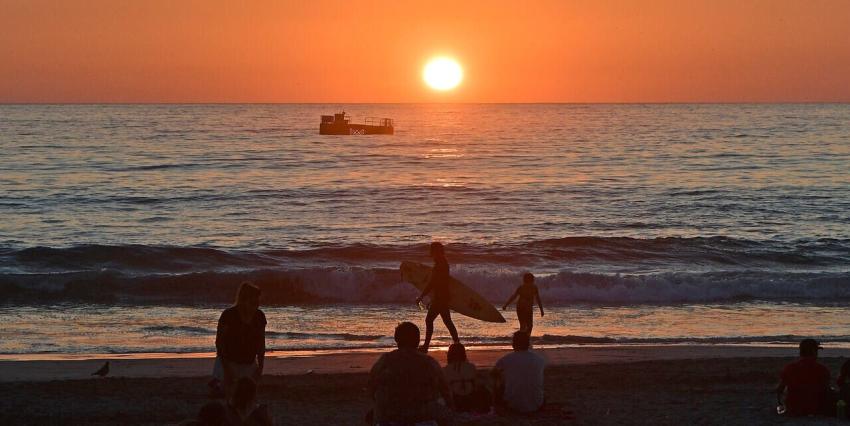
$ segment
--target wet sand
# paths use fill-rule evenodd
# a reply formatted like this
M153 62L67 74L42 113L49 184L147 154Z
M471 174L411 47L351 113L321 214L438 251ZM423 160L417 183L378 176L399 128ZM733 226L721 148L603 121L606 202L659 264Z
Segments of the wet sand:
M458 424L484 425L533 424L778 424L841 424L829 419L782 419L776 415L773 390L781 367L794 358L794 348L708 346L643 346L639 347L585 347L541 350L550 361L546 378L547 401L572 411L577 418L572 421L554 418L512 419L492 416L459 419ZM87 376L104 361L0 361L0 424L175 424L194 415L207 400L206 376L212 363L210 358L111 360L112 373L109 378L95 379ZM362 416L371 406L365 391L368 369L378 354L359 353L271 359L260 388L260 401L269 404L277 424L362 424ZM486 350L470 352L470 359L479 365L482 375L505 351ZM848 351L826 349L823 360L835 376ZM443 363L445 352L436 351L431 354Z

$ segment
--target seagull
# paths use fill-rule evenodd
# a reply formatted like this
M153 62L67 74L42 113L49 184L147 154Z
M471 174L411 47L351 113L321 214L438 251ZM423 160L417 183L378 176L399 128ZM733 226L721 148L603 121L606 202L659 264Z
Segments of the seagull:
M107 361L100 369L90 375L94 376L97 375L97 376L104 377L108 375L109 371L109 361Z

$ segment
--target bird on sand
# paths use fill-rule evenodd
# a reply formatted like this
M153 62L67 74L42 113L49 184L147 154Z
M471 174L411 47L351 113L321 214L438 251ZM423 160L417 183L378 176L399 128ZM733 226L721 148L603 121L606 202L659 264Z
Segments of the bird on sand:
M90 375L94 376L97 375L97 376L104 377L108 375L109 371L109 361L107 361L100 369Z

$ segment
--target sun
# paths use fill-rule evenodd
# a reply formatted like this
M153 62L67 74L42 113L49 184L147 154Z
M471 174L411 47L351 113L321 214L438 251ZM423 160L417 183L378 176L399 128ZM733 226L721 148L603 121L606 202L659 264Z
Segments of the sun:
M426 65L423 71L423 79L428 86L436 90L443 91L451 90L459 85L463 78L463 70L459 63L452 58L444 57L438 57L430 60Z

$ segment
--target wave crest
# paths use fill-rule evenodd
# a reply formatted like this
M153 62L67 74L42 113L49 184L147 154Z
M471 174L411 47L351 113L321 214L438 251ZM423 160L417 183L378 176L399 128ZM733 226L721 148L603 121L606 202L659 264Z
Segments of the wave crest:
M419 293L412 285L402 282L398 270L382 268L314 267L298 269L175 274L130 275L112 271L30 274L7 274L0 276L0 296L8 301L46 303L69 301L146 304L226 304L231 302L240 281L251 280L262 289L264 304L279 305L321 303L409 303ZM564 272L539 276L537 280L544 302L548 304L597 303L689 303L740 300L850 300L850 272L823 272L805 273L750 271L720 272L669 272L649 274L611 274ZM494 303L501 303L508 298L519 283L522 270L455 267L452 274Z
M671 265L685 265L709 267L764 267L828 269L850 264L850 240L822 239L787 241L760 241L719 237L674 237L643 239L623 237L569 237L516 244L484 245L454 243L446 246L452 264L475 264L557 268L579 265L653 266L659 268ZM0 272L61 272L85 270L114 269L125 271L175 273L267 268L306 265L385 266L406 259L424 259L428 251L427 244L388 246L364 244L327 245L301 250L274 249L257 251L229 250L215 248L130 245L83 245L64 248L38 247L19 249L0 247Z

